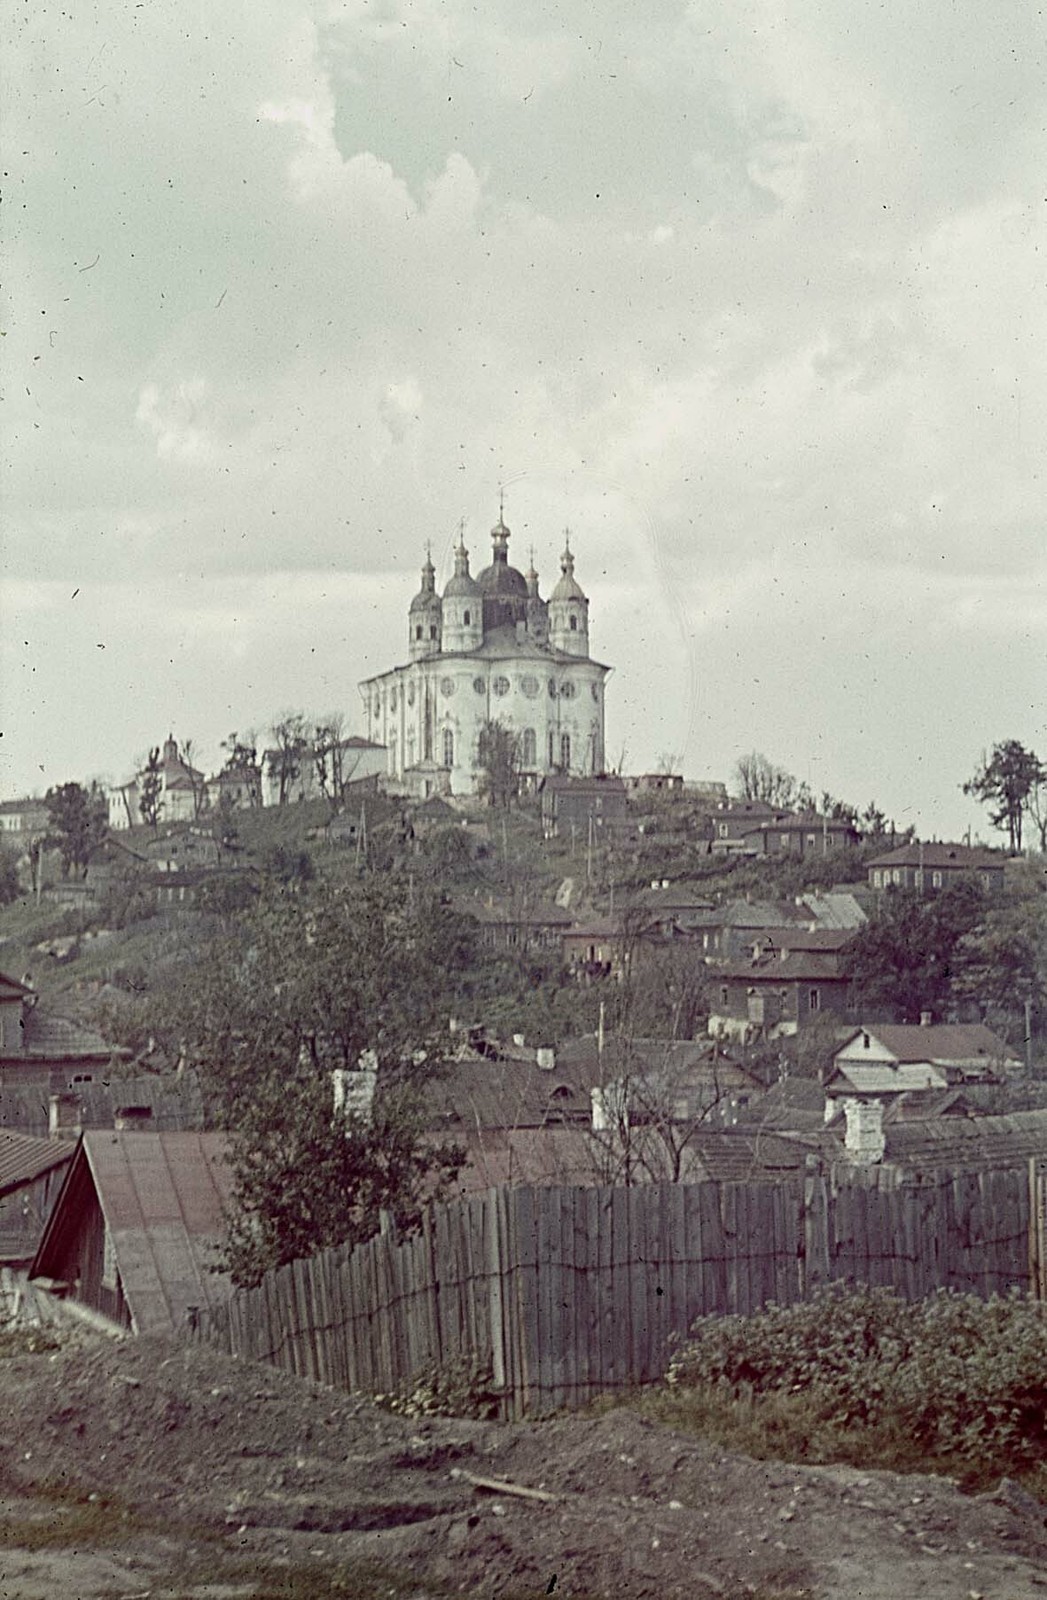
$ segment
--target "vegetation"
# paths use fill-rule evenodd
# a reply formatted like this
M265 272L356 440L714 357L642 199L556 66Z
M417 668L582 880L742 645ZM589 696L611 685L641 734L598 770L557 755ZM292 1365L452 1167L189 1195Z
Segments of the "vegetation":
M1047 1492L1047 1324L1040 1306L1017 1297L987 1300L944 1290L918 1303L907 1303L890 1290L833 1286L807 1303L785 1308L772 1305L752 1317L700 1318L670 1365L667 1390L654 1397L651 1407L665 1420L715 1434L719 1442L760 1455L815 1461L842 1460L861 1465L947 1472L970 1486L983 1486L1006 1474Z
M420 1091L439 1058L458 970L470 960L469 929L433 896L423 895L395 877L373 878L317 894L298 881L289 893L270 881L253 907L206 948L189 985L182 985L159 1020L171 1050L198 1067L216 1121L230 1131L236 1200L227 1243L227 1264L239 1283L255 1283L266 1269L325 1247L364 1239L377 1230L381 1211L389 1209L403 1226L411 1226L424 1199L437 1192L459 1166L458 1152L426 1144ZM336 1105L336 1082L346 1094L342 1107Z
M1007 833L1011 852L1018 853L1023 849L1023 825L1027 816L1038 830L1040 850L1047 850L1047 765L1018 741L1011 739L994 745L991 756L985 757L972 777L962 785L963 792L976 798L988 806L991 825Z
M153 747L149 752L142 774L141 791L139 801L139 811L142 821L148 826L155 829L159 821L162 804L163 783L159 747Z
M68 782L47 790L45 801L50 817L50 827L46 843L59 851L64 876L74 871L79 877L84 874L93 851L105 836L107 829L107 809L103 794L93 783L89 789L76 782Z
M497 720L486 722L480 730L478 746L478 760L481 771L481 791L490 806L508 808L517 797L519 791L521 760L520 741L510 728Z

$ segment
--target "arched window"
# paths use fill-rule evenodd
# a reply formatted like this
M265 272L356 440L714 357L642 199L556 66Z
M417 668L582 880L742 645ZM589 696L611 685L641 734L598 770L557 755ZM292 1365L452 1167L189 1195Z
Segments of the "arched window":
M570 631L577 631L578 625L578 619L576 613L570 613Z
M465 610L463 617L463 624L468 627L471 622L471 614L469 610Z
M571 762L571 738L569 733L563 733L560 737L560 764L564 771L569 771Z
M431 624L430 627L430 640L436 640L437 636L437 628L435 624Z
M454 733L450 728L445 728L442 735L443 765L449 768L454 766Z
M555 766L555 733L550 729L548 736L548 763L550 767Z
M536 764L537 759L536 750L536 734L534 728L527 728L523 730L521 745L521 755L522 765L526 768L533 768Z
M423 637L423 626L420 624L416 626L415 635L416 639L421 640Z

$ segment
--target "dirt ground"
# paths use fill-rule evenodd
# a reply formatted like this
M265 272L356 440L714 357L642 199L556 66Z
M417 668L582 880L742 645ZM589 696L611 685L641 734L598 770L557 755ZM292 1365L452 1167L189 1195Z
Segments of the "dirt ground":
M616 1600L723 1600L1047 1600L1047 1512L1015 1486L970 1498L942 1479L752 1462L643 1420L627 1410L520 1425L395 1416L364 1401L202 1349L77 1333L55 1351L0 1359L0 1600L212 1600L437 1597L455 1593L489 1596L614 1596ZM495 1479L545 1495L538 1499L476 1484L474 1478Z

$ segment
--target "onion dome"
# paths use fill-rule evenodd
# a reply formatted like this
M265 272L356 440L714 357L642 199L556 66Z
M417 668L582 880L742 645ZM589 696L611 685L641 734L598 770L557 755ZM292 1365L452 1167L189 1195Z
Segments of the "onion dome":
M576 600L585 602L587 598L574 576L574 558L569 546L569 535L565 533L565 547L561 560L561 576L549 597L551 602Z
M493 561L478 575L477 582L482 593L485 630L526 620L528 593L527 582L522 573L508 564L507 547L510 531L500 514L499 520L492 530Z
M454 553L454 572L444 588L444 598L466 597L470 598L478 596L481 592L478 582L470 575L468 553L464 545L464 540L461 536Z
M410 603L410 612L429 610L437 597L435 591L435 570L431 561L431 554L427 551L426 561L421 570L421 588Z

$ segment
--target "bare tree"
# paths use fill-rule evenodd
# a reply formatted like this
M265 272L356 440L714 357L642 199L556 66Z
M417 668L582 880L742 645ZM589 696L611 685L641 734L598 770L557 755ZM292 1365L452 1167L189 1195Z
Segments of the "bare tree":
M188 739L183 742L181 752L182 758L192 790L194 819L198 818L207 805L207 796L206 781L203 771L198 769L195 764L199 757L194 740Z
M795 778L784 769L773 765L764 754L755 751L740 757L735 768L735 781L742 798L764 802L770 805L786 809L794 802L797 786Z
M300 713L288 713L272 726L270 734L275 744L266 754L269 775L278 785L278 804L282 806L287 803L293 787L309 757L310 743L305 716Z

